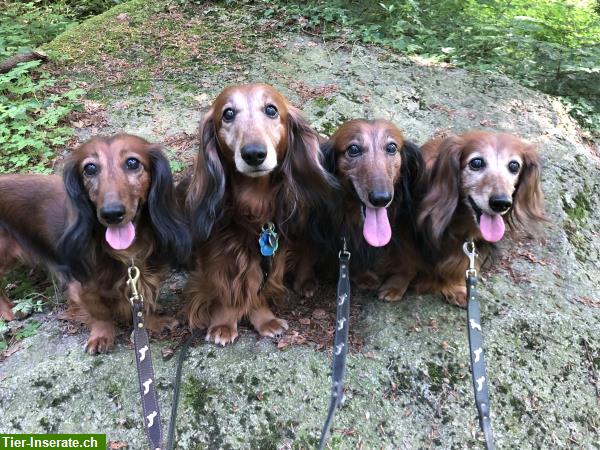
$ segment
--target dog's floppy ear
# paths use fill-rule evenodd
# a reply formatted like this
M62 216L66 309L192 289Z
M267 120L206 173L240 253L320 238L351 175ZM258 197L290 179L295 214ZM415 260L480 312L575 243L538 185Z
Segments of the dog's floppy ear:
M512 222L518 222L524 229L528 229L538 221L546 221L543 204L543 193L541 189L541 164L539 156L535 148L530 145L526 145L522 152L523 165L515 192L513 196L513 207L510 212L511 226L516 224Z
M203 119L201 125L200 150L197 157L196 166L188 190L185 205L190 217L192 230L194 237L203 240L208 239L215 224L222 214L222 204L225 194L226 183L224 167L219 154L212 109Z
M73 275L80 281L84 281L90 277L90 260L94 251L90 244L95 225L97 222L93 207L82 185L78 158L71 156L67 161L64 168L63 179L69 203L69 219L67 227L57 243L57 250Z
M460 192L461 155L465 144L459 136L449 136L439 143L436 158L432 165L428 179L428 190L421 203L417 219L419 227L424 227L432 244L437 247L442 236L449 224L458 204Z
M307 122L296 108L290 105L288 110L287 133L287 149L281 165L280 174L283 178L284 186L282 193L285 197L280 204L288 206L288 220L292 223L296 221L297 214L308 208L312 210L324 208L325 199L332 188L337 186L335 178L325 169L317 133L311 129Z
M336 153L334 147L334 141L331 139L326 140L328 141L323 142L320 146L321 153L324 166L327 171L332 174L335 174L336 168Z
M400 205L399 211L407 215L414 228L416 225L416 209L422 198L425 185L425 163L419 148L417 145L409 141L404 141L401 151L402 162L400 180L398 187L400 191L398 198Z
M187 261L191 247L191 240L187 226L179 209L176 202L173 181L169 162L162 151L160 146L152 146L149 151L151 166L151 183L148 198L148 209L151 223L153 227L157 242L157 250L159 254L174 263L180 265Z

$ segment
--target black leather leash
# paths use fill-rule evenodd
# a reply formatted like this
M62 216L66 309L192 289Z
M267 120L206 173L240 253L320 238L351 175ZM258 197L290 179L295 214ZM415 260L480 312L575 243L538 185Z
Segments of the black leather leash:
M344 238L343 243L343 250L339 252L339 273L337 289L336 305L336 327L334 339L332 370L332 387L328 414L321 433L319 446L319 450L324 449L336 410L343 403L343 382L346 366L346 359L348 347L349 319L351 292L349 267L350 253L346 247L346 242Z
M140 275L140 271L133 263L128 269L128 277L127 282L130 292L129 300L131 304L134 330L133 332L134 347L142 409L144 418L143 422L145 431L149 442L149 449L154 450L161 450L163 441L159 403L155 387L156 383L149 344L148 334L144 325L143 297L138 292L137 285Z
M175 426L178 406L183 364L190 346L199 333L199 329L195 329L187 340L182 345L180 351L176 372L171 412L168 433L166 449L171 450L173 449L175 433Z
M468 334L472 377L476 406L478 411L479 423L484 435L486 450L494 450L492 427L490 415L490 407L487 377L485 359L483 348L483 336L481 324L480 309L479 303L476 297L477 273L475 267L475 262L476 252L474 242L468 240L463 246L463 250L469 259L469 266L466 272L467 306Z

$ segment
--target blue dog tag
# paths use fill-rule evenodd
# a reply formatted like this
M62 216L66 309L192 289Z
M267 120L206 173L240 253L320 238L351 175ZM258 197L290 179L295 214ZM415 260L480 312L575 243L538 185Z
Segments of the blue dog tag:
M262 255L268 257L274 255L278 248L278 235L275 231L274 223L270 222L264 225L260 234L258 242L259 242L260 250Z

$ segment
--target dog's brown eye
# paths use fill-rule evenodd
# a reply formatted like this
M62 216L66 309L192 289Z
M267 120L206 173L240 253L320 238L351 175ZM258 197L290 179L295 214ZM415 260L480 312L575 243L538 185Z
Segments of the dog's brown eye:
M273 118L277 117L278 113L278 112L277 108L273 105L267 105L265 108L265 113L268 117Z
M135 158L128 158L126 161L126 166L128 170L137 170L140 166L140 161Z
M397 145L394 143L388 143L386 147L386 152L391 155L392 155L396 154L397 150Z
M475 158L470 161L469 162L469 166L472 170L477 171L485 167L485 163L483 159L481 158Z
M88 176L89 177L96 175L98 171L98 169L96 165L92 163L89 163L84 166L83 171L84 175Z
M354 144L348 147L346 151L347 151L348 156L352 157L356 157L360 155L361 155L362 151L360 147L358 145L354 145Z
M520 164L516 161L510 161L508 165L509 171L514 174L518 173L520 169Z
M232 122L235 116L235 112L232 108L228 108L224 110L223 115L223 120L227 122Z

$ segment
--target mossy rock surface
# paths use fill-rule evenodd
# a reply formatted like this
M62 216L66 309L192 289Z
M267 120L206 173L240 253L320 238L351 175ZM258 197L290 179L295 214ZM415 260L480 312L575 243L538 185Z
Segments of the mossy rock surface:
M581 138L577 127L557 100L525 88L506 78L429 65L419 60L402 58L384 49L326 42L311 36L290 33L257 15L251 4L244 8L211 3L181 7L177 2L148 2L136 0L125 3L66 32L44 48L67 79L86 85L95 120L77 130L81 140L95 133L132 132L166 144L178 170L190 165L197 150L195 137L199 120L215 95L227 85L255 81L271 82L302 109L315 129L328 134L347 119L385 117L397 123L411 140L421 143L439 131L484 128L513 132L537 145L544 163L543 184L549 221L536 239L504 239L502 260L492 271L482 274L480 290L494 429L498 448L599 448L597 374L600 370L600 161L598 151ZM354 291L359 314L350 331L363 343L349 355L344 407L338 412L330 441L332 448L481 448L469 374L465 312L433 296L411 295L397 304L382 304L370 292ZM178 449L315 448L328 403L330 353L305 344L281 348L246 329L234 345L222 348L206 344L194 346L186 363L177 431ZM20 349L0 363L0 423L4 432L106 432L110 441L126 441L131 449L145 448L132 351L123 339L110 355L91 357L82 352L86 334L65 335L52 315L40 315L43 324L35 336L24 339ZM165 425L168 418L176 360L163 361L161 351L174 343L154 340L152 348ZM327 283L319 291L313 307L331 306L335 287ZM172 308L179 300L167 289L162 301Z

